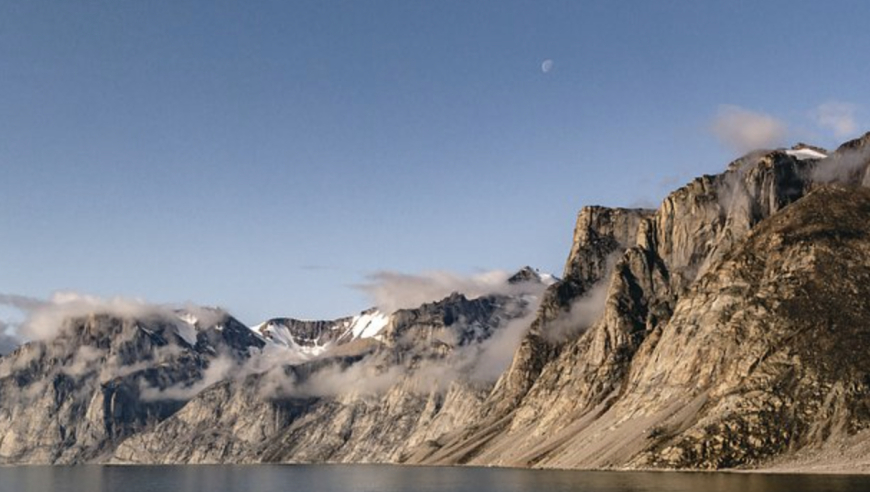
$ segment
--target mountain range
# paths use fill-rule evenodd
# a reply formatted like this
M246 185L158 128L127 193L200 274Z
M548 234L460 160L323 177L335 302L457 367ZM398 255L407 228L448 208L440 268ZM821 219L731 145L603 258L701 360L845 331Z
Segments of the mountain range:
M79 298L39 306L27 322L33 339L0 358L0 463L387 463L601 469L769 469L815 471L870 471L870 146L870 133L830 151L807 145L753 152L734 161L720 174L702 176L669 194L657 210L587 206L579 212L563 274L558 279L524 267L483 295L454 294L411 308L385 312L375 308L338 320L312 322L280 317L249 328L222 310L189 306L181 308Z

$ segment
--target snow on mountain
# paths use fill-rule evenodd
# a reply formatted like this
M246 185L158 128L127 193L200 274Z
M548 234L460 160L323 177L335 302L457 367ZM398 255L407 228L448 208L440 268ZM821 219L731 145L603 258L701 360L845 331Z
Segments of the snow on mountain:
M377 310L370 310L364 312L359 315L352 318L349 326L353 339L368 338L377 338L382 330L389 324L389 316Z
M250 329L271 345L289 350L292 356L297 356L307 359L318 357L335 347L360 339L378 339L383 329L389 324L390 316L375 309L371 309L354 316L328 321L306 321L289 318L275 318L255 326Z
M256 335L266 341L270 347L289 350L288 357L293 358L311 359L325 355L336 347L360 340L382 341L384 331L390 324L392 315L375 308L371 308L356 315L332 320L302 320L291 318L273 318L250 328ZM549 286L558 281L557 277L527 266L521 269L507 280L509 284L519 284L527 282L534 282Z
M790 155L800 160L819 159L823 159L827 157L827 155L814 149L808 148L795 149L785 151L786 155Z

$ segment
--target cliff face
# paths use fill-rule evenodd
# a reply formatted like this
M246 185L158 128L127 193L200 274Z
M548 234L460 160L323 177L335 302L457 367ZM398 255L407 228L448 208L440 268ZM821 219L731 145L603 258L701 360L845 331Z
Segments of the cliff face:
M167 417L182 407L190 394L222 377L222 369L229 360L239 364L248 357L249 349L262 347L263 343L246 328L228 315L212 326L194 326L170 314L161 313L147 318L128 319L108 314L96 314L66 320L55 337L46 342L33 342L20 347L0 361L0 460L4 463L72 463L105 459L117 443Z
M819 463L831 455L865 460L870 423L870 367L864 358L870 345L870 175L870 134L845 144L831 154L806 146L750 154L731 163L723 174L701 177L670 194L657 210L586 207L580 212L562 279L547 287L531 268L518 272L505 292L471 299L460 295L389 314L370 311L326 323L277 318L250 330L226 315L204 324L173 316L141 317L93 315L68 320L56 338L23 346L0 361L0 456L6 462L220 463L225 462L368 462L501 465L571 468L702 468L787 466L791 463ZM518 347L507 359L504 347Z
M768 348L752 347L738 336L729 345L719 337L698 335L698 326L720 335L722 327L712 320L738 313L731 330L747 330L749 321L782 324L783 334L793 330L780 311L754 311L752 294L758 283L739 293L727 279L735 273L723 266L734 251L745 247L758 225L787 219L795 229L808 220L812 208L823 210L828 196L838 195L844 209L851 207L849 191L807 193L836 178L858 196L867 170L866 137L843 146L823 161L794 150L752 154L733 163L722 175L701 177L667 197L658 211L639 220L635 243L626 246L609 276L603 312L590 327L574 326L575 337L555 342L538 335L554 329L572 307L583 306L583 290L566 296L548 312L543 309L499 386L509 386L504 380L528 383L507 397L494 391L474 425L439 441L419 461L426 463L460 463L577 468L656 466L690 468L757 466L768 458L824 441L817 432L809 441L796 438L788 420L773 419L780 427L753 431L755 441L767 431L780 434L778 444L729 442L752 435L740 424L720 421L704 433L697 429L712 400L709 392L698 390L723 375L726 360L766 352ZM808 278L814 271L791 266L792 256L765 265L774 280L783 271L797 271ZM576 252L585 250L587 234L577 234L568 265L577 265ZM862 307L843 301L853 320L867 319ZM740 414L748 399L728 399L732 414ZM837 231L839 215L831 210L829 228ZM699 300L701 285L714 289ZM864 210L857 204L851 212L860 218ZM849 338L849 333L835 332L829 336ZM742 385L731 378L731 392ZM794 207L803 213L784 213ZM811 235L805 243L822 239ZM768 252L754 253L765 260ZM716 449L715 439L726 441ZM698 365L683 367L691 359ZM823 357L840 357L834 351Z

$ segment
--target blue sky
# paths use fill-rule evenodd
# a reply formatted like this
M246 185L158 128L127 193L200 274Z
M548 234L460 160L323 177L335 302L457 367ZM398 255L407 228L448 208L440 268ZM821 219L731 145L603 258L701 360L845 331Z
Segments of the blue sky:
M353 313L371 303L355 286L381 270L412 273L440 270L469 274L491 269L513 270L527 264L559 273L568 251L576 212L586 203L619 206L656 205L669 190L699 174L718 172L740 152L746 127L761 135L750 143L789 145L802 140L829 147L869 129L867 84L870 79L870 5L866 2L616 2L402 1L187 2L87 1L0 2L0 291L44 298L57 290L223 306L249 324L276 315L323 319ZM549 73L540 68L547 59L554 61Z

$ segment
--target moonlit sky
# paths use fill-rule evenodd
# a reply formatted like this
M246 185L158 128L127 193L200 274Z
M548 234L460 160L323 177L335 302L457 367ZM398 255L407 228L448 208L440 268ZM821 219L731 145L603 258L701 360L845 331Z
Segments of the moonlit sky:
M741 152L758 145L790 145L802 140L829 148L870 128L867 113L870 76L870 2L530 1L295 1L289 2L65 1L0 1L0 292L46 298L57 290L223 306L251 325L268 317L332 318L365 309L371 302L355 286L377 272L451 271L465 274L530 265L559 274L569 249L575 214L584 205L655 206L670 190L700 174L718 172Z

